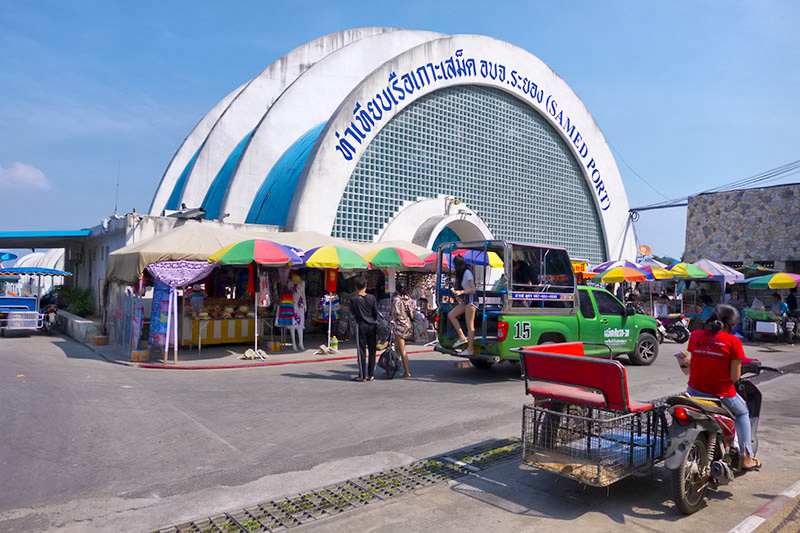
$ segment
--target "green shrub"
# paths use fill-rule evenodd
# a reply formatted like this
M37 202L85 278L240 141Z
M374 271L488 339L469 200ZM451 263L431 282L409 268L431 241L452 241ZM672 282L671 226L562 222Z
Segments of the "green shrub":
M72 287L65 287L61 290L60 298L67 311L81 317L88 317L94 313L94 300L91 288L84 289Z

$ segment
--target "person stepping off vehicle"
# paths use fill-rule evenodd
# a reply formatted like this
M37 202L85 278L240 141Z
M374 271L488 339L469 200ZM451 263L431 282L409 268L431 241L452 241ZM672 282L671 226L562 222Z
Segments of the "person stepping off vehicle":
M454 256L453 261L455 273L455 289L451 292L459 298L459 303L448 313L448 317L460 339L454 343L453 349L467 344L466 350L462 351L460 355L474 355L474 322L477 309L475 296L476 288L473 274L467 265L465 259L460 256ZM459 317L464 314L468 333L466 337L460 325Z

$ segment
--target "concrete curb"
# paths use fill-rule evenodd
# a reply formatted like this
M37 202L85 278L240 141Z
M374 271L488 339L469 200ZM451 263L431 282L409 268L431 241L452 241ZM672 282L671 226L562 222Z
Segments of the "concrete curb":
M796 482L754 513L746 518L729 531L729 533L750 533L754 531L771 517L793 502L800 494L800 481Z
M98 355L107 362L124 366L148 369L175 370L230 370L235 369L264 367L323 362L358 359L356 356L331 357L308 359L304 359L284 361L276 361L235 365L206 365L200 366L170 365L151 363L136 363L111 359L107 357L92 344L81 343ZM433 348L424 350L407 351L408 355L434 352Z
M201 366L169 365L150 363L130 363L130 366L148 369L177 370L222 370L277 366L299 364L358 359L356 355L353 356L330 357L284 361L276 361L235 365L207 365ZM429 349L427 350L406 351L408 355L433 352L435 350Z

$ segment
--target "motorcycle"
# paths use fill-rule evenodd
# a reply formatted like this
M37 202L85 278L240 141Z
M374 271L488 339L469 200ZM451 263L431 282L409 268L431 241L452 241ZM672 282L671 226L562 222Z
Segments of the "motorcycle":
M44 309L42 316L42 328L45 333L49 335L53 334L54 331L57 325L57 308L55 304L48 304Z
M690 333L688 326L688 320L684 314L676 314L663 318L656 318L658 334L658 340L661 344L666 337L680 344L684 343L689 339Z
M710 486L713 490L734 480L734 474L740 471L740 451L736 444L734 417L719 399L683 395L667 398L667 412L672 418L669 433L670 443L665 456L665 466L670 471L672 498L678 508L685 514L691 514L699 510L704 500L706 491ZM757 386L743 376L735 386L737 392L747 403L751 424L751 446L754 456L758 448L757 431L762 396ZM742 366L742 375L756 376L765 370L781 373L779 369L763 366L757 359L746 359Z
M796 313L788 313L784 315L782 322L782 327L787 343L794 344L795 340L800 340L800 331L797 329L800 328L800 319Z

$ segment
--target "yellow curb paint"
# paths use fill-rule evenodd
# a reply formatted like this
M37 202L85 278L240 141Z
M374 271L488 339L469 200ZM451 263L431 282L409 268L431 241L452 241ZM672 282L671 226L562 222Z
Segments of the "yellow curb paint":
M18 374L16 377L18 378L23 377L25 377L24 374Z

